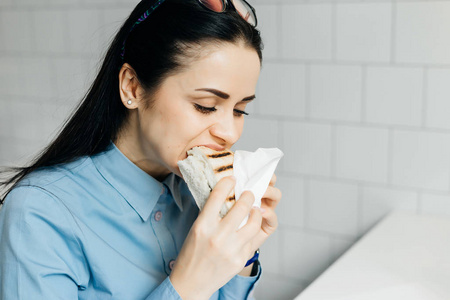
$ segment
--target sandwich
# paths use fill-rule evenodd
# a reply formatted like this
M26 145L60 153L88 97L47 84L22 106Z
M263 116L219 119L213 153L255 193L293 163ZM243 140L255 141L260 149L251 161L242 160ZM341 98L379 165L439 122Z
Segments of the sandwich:
M220 179L233 175L233 170L234 154L231 150L217 151L204 146L195 147L187 152L188 156L186 159L178 162L179 169L200 210L202 210L212 190ZM236 203L234 188L227 198L220 212L220 216L224 217L231 208Z

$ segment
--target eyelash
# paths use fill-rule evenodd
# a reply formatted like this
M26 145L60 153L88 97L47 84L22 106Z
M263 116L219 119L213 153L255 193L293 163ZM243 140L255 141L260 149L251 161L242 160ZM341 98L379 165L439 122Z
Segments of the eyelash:
M216 111L217 109L214 107L205 107L198 104L194 104L195 109L204 114L210 114ZM235 109L234 110L234 111L237 116L248 115L249 115L247 112Z

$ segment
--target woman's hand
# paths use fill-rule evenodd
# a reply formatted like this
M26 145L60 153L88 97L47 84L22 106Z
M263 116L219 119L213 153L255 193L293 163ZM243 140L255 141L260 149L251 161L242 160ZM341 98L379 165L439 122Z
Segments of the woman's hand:
M275 188L276 178L275 173L272 177L268 187L266 191L261 200L262 221L261 230L257 235L252 242L253 246L255 250L259 248L272 233L274 233L278 225L278 220L275 211L276 206L278 205L281 199L282 195L281 191L277 188ZM254 264L252 264L240 271L239 275L246 276L250 276Z
M256 249L260 247L271 234L275 232L275 231L278 226L278 219L276 214L275 209L281 200L282 194L280 190L275 187L276 179L275 173L272 177L268 187L266 191L261 200L262 218L262 223L261 230L254 240L254 244L257 245Z
M273 190L269 189L264 196L271 199L270 206L265 203L266 210L264 223L261 213L261 209L253 208L254 198L252 192L244 192L234 206L222 220L219 216L219 212L226 198L235 185L235 179L228 177L223 179L216 185L202 211L193 225L184 243L170 277L172 284L183 300L196 299L209 299L211 295L242 270L248 259L252 257L254 252L259 246L276 227L276 215L274 220L271 208L278 197L274 202ZM240 223L250 214L247 224L238 230Z

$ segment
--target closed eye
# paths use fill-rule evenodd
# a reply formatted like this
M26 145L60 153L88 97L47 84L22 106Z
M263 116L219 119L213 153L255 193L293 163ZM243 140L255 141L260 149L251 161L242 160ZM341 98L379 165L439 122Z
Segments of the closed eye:
M195 109L200 112L204 114L209 114L217 110L215 107L205 107L198 104L194 104Z
M247 112L236 109L234 109L234 112L236 116L249 115Z

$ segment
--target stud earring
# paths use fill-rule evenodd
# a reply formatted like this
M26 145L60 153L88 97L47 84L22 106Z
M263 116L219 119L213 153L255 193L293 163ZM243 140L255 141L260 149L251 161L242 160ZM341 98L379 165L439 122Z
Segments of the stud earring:
M128 100L127 104L128 102L128 105L130 105L132 104L132 100Z

